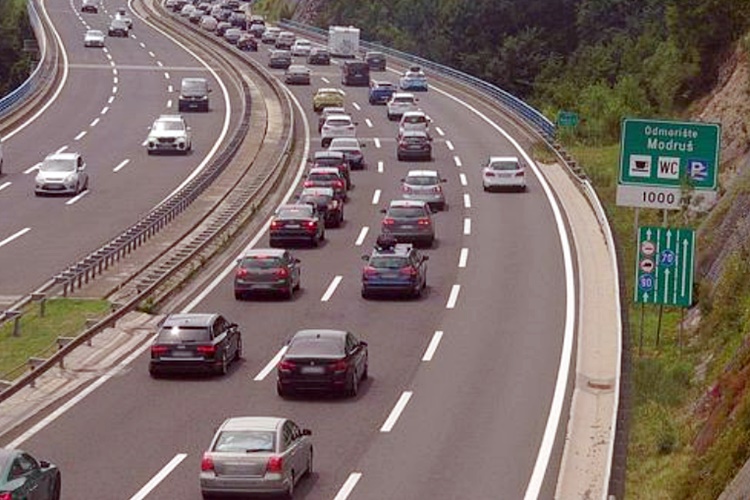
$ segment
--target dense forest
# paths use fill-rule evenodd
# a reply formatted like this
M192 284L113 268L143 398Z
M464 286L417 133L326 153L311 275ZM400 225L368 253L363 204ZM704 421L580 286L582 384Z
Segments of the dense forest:
M354 24L361 28L364 39L380 42L457 68L493 83L533 104L553 118L559 110L574 110L584 119L579 134L595 142L610 142L619 136L619 124L621 116L673 116L692 100L706 91L716 78L718 68L732 46L750 27L750 2L745 0L383 0L376 2L360 0L327 0L317 22L322 28L332 24Z
M29 75L32 69L31 53L23 51L24 39L33 40L34 36L28 18L26 7L26 0L0 0L0 97L4 96L19 86Z

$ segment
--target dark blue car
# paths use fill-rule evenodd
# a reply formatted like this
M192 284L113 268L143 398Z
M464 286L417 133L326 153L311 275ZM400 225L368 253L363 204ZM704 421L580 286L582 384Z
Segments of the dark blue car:
M369 104L386 104L390 98L397 90L396 86L393 83L385 81L376 81L372 80L370 84L369 93Z
M362 258L366 263L362 273L362 286L361 293L363 298L369 298L376 293L403 294L416 298L420 297L426 287L427 261L429 257L422 254L410 244L397 244L394 239L381 239L369 256L365 254Z

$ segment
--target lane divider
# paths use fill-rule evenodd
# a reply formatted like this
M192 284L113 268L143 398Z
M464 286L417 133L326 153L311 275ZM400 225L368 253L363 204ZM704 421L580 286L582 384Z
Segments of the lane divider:
M119 164L115 167L114 166L113 172L118 172L127 165L130 161L130 159L125 159Z
M469 208L471 208L471 198L469 193L464 193L463 197L464 201L464 207L468 209Z
M0 186L0 191L8 187L13 183L10 182L6 182L1 185Z
M360 232L355 242L355 246L361 246L363 243L368 233L369 229L366 225L360 230Z
M468 248L462 248L460 252L458 268L466 268L468 258L469 250Z
M437 349L443 336L444 332L440 330L434 332L433 336L422 358L422 362L428 362L432 360Z
M468 184L466 175L464 173L460 173L459 176L460 182L462 186L466 187L467 185Z
M336 275L332 281L324 294L321 299L322 302L328 302L344 277L340 275Z
M263 381L276 367L287 350L289 346L284 345L277 353L261 371L254 377L253 381Z
M381 194L381 190L380 189L376 189L373 194L372 200L372 204L375 205L379 203Z
M383 173L384 171L384 162L382 161L378 161L377 165L377 169L378 173Z
M384 423L380 428L380 432L387 433L392 430L409 401L413 395L413 391L404 391Z
M452 287L446 306L447 309L454 309L457 302L459 293L462 286L458 284L454 284Z
M0 247L2 247L22 236L30 231L32 229L29 227L27 227L10 236L1 241L0 242Z
M346 500L349 496L362 476L362 473L358 472L352 472L334 498L334 500Z
M470 218L466 218L464 219L463 228L463 233L466 237L467 236L471 234L471 220Z
M457 167L462 167L462 162L459 156L454 156L454 162Z
M143 500L187 457L187 453L179 453L174 457L145 485L134 495L129 500Z

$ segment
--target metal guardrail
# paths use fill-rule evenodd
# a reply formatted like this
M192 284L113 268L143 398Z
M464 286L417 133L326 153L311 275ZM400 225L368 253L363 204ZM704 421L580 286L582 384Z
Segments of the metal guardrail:
M26 98L36 90L40 84L48 78L56 64L56 60L48 60L47 56L48 46L48 42L44 27L35 4L35 0L28 0L27 5L27 11L31 25L40 48L40 59L32 73L22 84L0 100L0 118L9 114L19 105L24 102Z
M516 114L521 117L549 142L554 142L556 130L555 124L533 107L509 93L494 85L463 72L411 54L405 53L377 43L362 41L359 45L366 50L376 50L397 58L416 64L452 78L464 84L477 89L497 100ZM318 36L327 37L328 33L323 29L289 20L282 20L277 24L283 28L288 28L313 34Z
M118 260L136 249L163 228L190 205L221 173L232 159L249 130L250 112L250 91L244 79L240 79L246 103L244 115L228 146L213 160L211 164L170 199L158 206L154 210L116 238L47 282L33 293L23 298L0 315L0 322L11 320L18 321L22 313L22 308L33 301L42 300L56 290L64 295L94 278L97 273L101 273ZM174 268L162 274L125 304L119 304L117 310L90 327L55 353L0 392L0 403L26 386L33 384L34 380L58 364L62 365L65 356L106 328L112 326L126 314L133 310L147 297L152 294L179 271L180 265L199 252L208 244L208 240L192 249L191 253L175 264ZM282 155L272 168L265 168L262 174L261 186L268 182L274 172L286 161L287 155ZM284 145L284 151L291 149L291 133ZM229 224L231 219L216 228L217 233ZM282 96L286 95L271 82L272 86ZM248 196L247 203L254 199Z

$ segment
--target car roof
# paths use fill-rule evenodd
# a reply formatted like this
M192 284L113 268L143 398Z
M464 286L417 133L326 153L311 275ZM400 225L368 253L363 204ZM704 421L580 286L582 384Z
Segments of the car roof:
M294 64L289 66L288 71L303 71L301 70L309 71L309 70L306 66L298 64Z
M327 187L307 187L302 190L301 195L321 195L334 196L334 189Z
M172 114L161 114L157 119L157 120L162 121L182 121L183 119L182 115Z
M518 157L512 156L490 156L489 159L490 162L505 161L512 161L519 162L519 161Z
M411 170L407 172L407 177L411 176L434 177L439 177L437 171L433 170Z
M337 151L328 149L330 150L316 151L313 157L314 159L321 158L332 158L332 157L336 158L343 159L344 155L342 152Z
M389 205L390 208L397 207L426 207L427 205L426 201L416 200L392 200Z
M404 98L404 97L415 98L415 96L413 93L407 92L397 92L393 94L394 99L395 98L399 97Z
M334 88L319 88L318 90L317 88L317 93L337 93L339 94L344 95L344 91L342 89Z
M355 137L336 137L332 139L332 140L329 146L329 151L332 146L336 146L355 147L359 149L361 146L358 139ZM330 151L335 153L335 150Z
M412 136L429 137L429 135L425 130L421 129L413 129L409 128L409 129L402 130L401 135L402 136Z
M273 257L279 257L283 256L286 251L285 249L261 248L263 249L252 249L245 251L241 258L247 258L268 256Z
M277 210L283 210L287 209L291 210L300 209L305 208L303 209L308 210L310 209L310 205L306 203L287 203L289 204L284 204L279 206Z
M351 121L351 116L347 114L343 114L340 113L336 114L331 114L327 116L326 115L326 120L347 120Z
M68 160L75 160L80 156L79 153L72 152L68 153L54 153L47 155L45 159Z
M388 85L389 86L395 86L395 84L389 81L381 80L373 80L372 83L373 86L384 86Z
M338 174L340 173L338 168L334 167L314 167L310 169L309 173L334 173Z
M180 327L184 326L203 327L207 327L211 325L213 321L218 315L214 313L176 313L174 314L169 314L164 320L161 325L163 327L172 327L176 326Z
M344 338L347 332L342 330L324 329L304 329L296 332L292 337L292 339L313 339L317 338L324 339L340 339Z
M384 255L390 255L407 256L413 248L413 244L400 243L396 243L395 245L384 247L375 247L372 252L371 256Z
M265 417L259 416L255 417L251 416L242 416L240 417L232 417L225 420L221 425L220 430L229 431L256 430L276 431L283 423L286 419L278 417Z
M426 118L426 113L422 110L412 110L408 111L405 111L402 116L402 120L404 116L425 116Z

